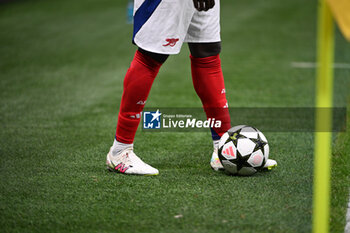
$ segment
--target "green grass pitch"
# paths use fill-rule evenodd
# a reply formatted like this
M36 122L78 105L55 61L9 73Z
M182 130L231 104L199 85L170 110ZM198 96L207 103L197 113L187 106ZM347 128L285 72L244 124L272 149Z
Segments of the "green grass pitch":
M124 76L135 50L131 43L132 26L126 24L126 1L98 0L18 0L0 4L0 232L239 232L310 232L312 220L313 132L295 133L266 133L271 149L270 157L279 161L277 170L248 177L234 177L212 171L209 166L212 149L210 133L146 133L139 130L136 135L135 150L140 157L160 170L160 175L155 177L127 176L108 172L105 168L105 156L113 141ZM222 1L222 61L228 100L231 107L314 107L315 70L294 68L291 62L311 62L315 61L316 0L260 1ZM147 107L200 107L200 102L192 87L188 46L184 45L181 54L169 58L157 77L147 103ZM349 125L346 132L334 135L332 175L331 232L343 232L349 187L350 139ZM347 106L348 100L350 69L335 69L335 106ZM337 31L335 62L350 63L350 47ZM242 123L232 121L233 126Z

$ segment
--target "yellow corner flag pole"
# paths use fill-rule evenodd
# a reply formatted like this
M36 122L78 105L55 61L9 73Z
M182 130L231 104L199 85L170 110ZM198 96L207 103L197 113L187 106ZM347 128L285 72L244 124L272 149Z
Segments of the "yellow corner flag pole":
M331 150L332 124L332 108L333 73L334 37L333 20L328 4L327 6L326 0L319 0L318 7L318 23L317 46L317 65L316 98L316 124L314 158L314 174L313 207L313 233L327 233L329 229L330 177Z

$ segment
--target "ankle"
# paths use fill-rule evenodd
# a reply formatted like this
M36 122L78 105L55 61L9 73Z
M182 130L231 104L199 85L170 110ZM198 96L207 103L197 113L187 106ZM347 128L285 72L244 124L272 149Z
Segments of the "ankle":
M219 148L219 144L220 140L213 140L213 145L214 149L218 149Z
M111 149L111 151L113 156L119 154L123 151L127 149L131 149L132 151L133 147L133 142L132 144L128 144L120 142L118 142L115 138L112 146Z

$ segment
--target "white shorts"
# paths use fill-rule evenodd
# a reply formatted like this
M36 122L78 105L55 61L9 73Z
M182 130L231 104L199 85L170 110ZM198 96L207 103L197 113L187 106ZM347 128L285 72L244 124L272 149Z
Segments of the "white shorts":
M202 11L200 12L195 9L192 0L134 0L134 26L133 41L138 47L151 52L163 54L176 54L180 52L182 44L185 42L200 43L217 42L221 41L220 36L220 1L216 0L213 8L207 11Z

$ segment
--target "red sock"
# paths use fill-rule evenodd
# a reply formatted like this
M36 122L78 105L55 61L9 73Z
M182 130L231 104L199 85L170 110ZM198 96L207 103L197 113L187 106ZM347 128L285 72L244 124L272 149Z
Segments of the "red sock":
M116 140L120 142L129 144L133 143L134 138L140 121L142 111L146 102L149 93L154 80L162 64L154 60L148 56L137 51L124 79L124 86L122 98L119 112L116 133Z
M194 87L198 96L199 96L202 102L204 110L208 119L210 118L212 119L214 118L221 121L221 128L213 128L211 129L213 140L217 140L231 127L227 101L226 99L224 82L219 55L215 55L217 56L213 56L202 58L198 58L190 56L191 60L192 78Z

